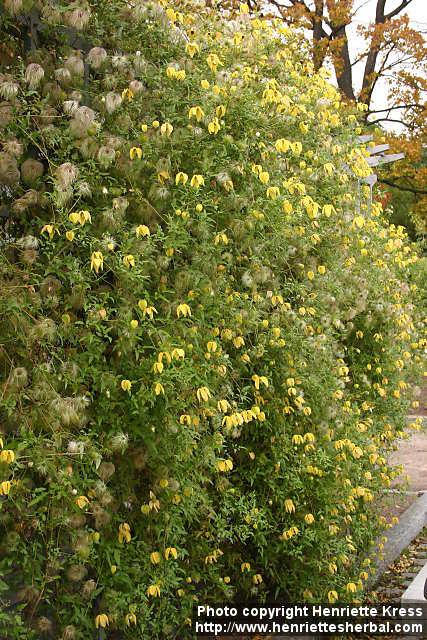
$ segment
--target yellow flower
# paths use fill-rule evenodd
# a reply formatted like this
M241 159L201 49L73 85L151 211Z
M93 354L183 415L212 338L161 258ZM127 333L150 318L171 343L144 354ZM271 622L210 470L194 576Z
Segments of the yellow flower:
M349 593L353 593L357 591L357 586L355 583L351 582L348 582L346 586L346 591Z
M156 129L157 128L160 126L160 122L157 120L152 121L152 127Z
M295 511L295 506L292 500L293 499L286 499L284 503L285 508L286 512L290 513L294 513Z
M178 318L182 316L187 317L191 317L191 310L188 304L184 303L182 303L177 306L176 310L176 314Z
M328 602L332 604L338 600L338 593L334 590L332 590L328 592Z
M207 56L206 61L211 71L215 73L217 70L218 66L222 66L222 63L220 59L217 54L213 53L212 53Z
M54 234L56 230L58 234L59 233L52 224L47 224L42 227L41 231L42 235L43 233L47 233L48 234L50 239L52 239L54 235Z
M182 172L178 172L175 177L175 184L178 185L181 183L184 185L186 184L188 180L188 176L186 173Z
M224 399L222 399L218 401L217 406L218 410L222 412L222 413L226 413L227 411L230 407L230 405L228 401Z
M295 526L291 526L286 532L285 530L281 536L282 541L283 540L288 540L299 533L299 529Z
M135 266L135 259L133 255L132 254L128 254L123 257L123 263L126 267L130 268Z
M211 394L208 388L206 387L201 387L197 389L196 394L197 398L200 402L204 401L207 402L211 396Z
M126 88L122 91L122 95L121 93L123 99L127 99L129 101L133 100L134 94L131 89L127 88Z
M67 231L65 234L67 240L70 241L70 242L74 240L75 235L74 231Z
M241 336L237 336L233 339L233 343L235 347L235 348L239 348L243 346L244 346L245 342L243 337Z
M240 3L239 6L239 10L240 14L248 14L249 12L249 6L245 3Z
M164 396L164 388L162 384L158 382L154 384L154 391L156 396L163 394Z
M2 462L6 464L11 464L15 459L15 455L14 451L10 450L2 450L0 453L0 462Z
M288 215L292 213L293 211L293 207L292 203L287 200L285 200L282 205L283 210L286 215Z
M129 156L131 160L136 159L134 158L141 159L142 157L142 149L139 147L132 147L129 152Z
M125 622L126 626L130 626L131 624L136 625L137 623L137 618L135 614L136 613L128 613L125 617Z
M123 523L119 525L118 538L119 543L121 544L124 542L129 543L131 540L131 536L130 527L128 523Z
M260 383L262 383L267 389L269 385L268 380L265 376L259 376L255 374L254 374L251 379L254 383L255 387L258 391L260 387Z
M174 128L173 125L167 122L161 125L160 130L162 136L166 136L169 137L173 131Z
M291 143L289 140L281 138L282 139L278 139L275 143L275 147L278 152L285 153L291 148Z
M141 237L146 237L150 236L150 231L147 225L138 225L135 230L135 232L137 236L138 237L143 236Z
M313 201L311 197L307 196L303 198L302 197L301 202L302 206L305 208L310 219L313 219L317 217L320 207L320 206L317 202Z
M99 273L100 270L103 270L104 263L103 260L103 256L102 252L98 251L96 251L92 253L91 258L91 270L95 270L96 273Z
M291 143L291 148L292 152L296 155L300 155L302 151L302 146L301 142L293 142L295 143Z
M156 584L153 584L148 587L146 592L148 596L157 597L161 596L160 595L160 585Z
M250 571L251 567L250 563L246 562L245 562L241 564L241 571L242 573L246 571Z
M155 362L153 366L153 372L161 374L163 371L164 366L162 362Z
M327 176L332 176L333 173L335 169L334 165L331 163L326 163L323 168Z
M262 184L267 184L269 181L269 177L270 179L269 173L266 171L260 171L258 175L259 179L260 180Z
M87 497L83 495L82 495L77 498L76 499L75 501L77 505L80 509L84 509L89 503L89 501Z
M272 187L268 187L266 192L267 198L274 200L275 199L279 196L280 192L279 188L276 186L270 186Z
M144 123L142 124L141 125L141 129L144 133L148 131L148 125Z
M157 551L155 551L150 554L150 559L151 563L155 565L160 563L161 561L161 554Z
M204 118L205 114L203 110L200 106L194 106L189 109L188 116L189 119L196 118L197 122L199 122Z
M312 524L315 520L314 516L310 513L309 513L304 516L305 523L306 522L308 524Z
M204 178L203 176L199 174L196 174L192 176L190 183L191 186L196 189L205 184Z
M322 209L322 213L327 217L330 217L335 210L332 204L325 204Z
M177 549L174 547L166 547L164 555L165 555L165 559L168 560L170 556L171 557L174 559L177 559L178 555Z
M263 581L262 576L259 574L255 574L252 579L253 583L256 585L261 584Z
M221 472L225 472L230 471L233 469L233 461L230 459L222 459L218 460L216 465L218 470Z
M8 495L10 491L12 485L11 481L2 481L0 484L0 495Z
M226 234L227 233L222 232L215 235L214 242L215 245L222 243L226 245L229 243L229 240Z
M361 215L359 215L354 218L353 222L356 227L360 229L364 227L365 223L365 218Z
M198 44L194 42L187 42L185 50L186 52L192 59L196 53L199 53L200 49Z
M110 570L112 575L116 575L115 574L117 571L117 565L111 565Z
M326 271L326 267L323 265L319 265L317 269L319 274L324 275Z
M123 391L130 391L132 386L131 380L125 379L121 381L121 387Z
M109 624L109 618L107 614L98 614L95 619L95 624L96 628L106 628Z
M82 226L87 222L91 222L91 216L90 212L86 210L81 210L83 211L73 212L69 214L69 219L72 223L76 224L78 223Z
M219 118L225 117L224 116L226 112L226 107L223 105L218 105L215 110L216 116Z
M180 424L190 426L192 421L191 416L187 414L182 414L179 419Z
M206 90L209 89L210 85L209 81L205 79L202 79L200 83L201 87L202 88Z
M210 134L217 134L221 127L217 117L215 119L208 123L208 130Z
M174 347L176 348L172 349L171 354L173 360L184 360L185 356L185 352L184 349L179 349L178 347Z

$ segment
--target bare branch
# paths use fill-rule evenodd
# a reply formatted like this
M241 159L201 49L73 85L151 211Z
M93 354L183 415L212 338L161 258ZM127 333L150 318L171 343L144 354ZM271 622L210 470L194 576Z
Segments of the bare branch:
M374 125L379 122L392 122L400 124L408 128L408 129L412 129L411 125L401 120L397 119L392 119L387 117L383 117L372 121L368 121L366 124L370 126Z
M379 182L398 189L401 190L410 192L416 194L427 195L427 190L418 189L413 187L405 186L401 185L390 180L381 178L379 176Z
M384 16L386 21L392 18L397 15L410 4L413 0L403 0L401 4L393 10Z
M368 115L372 114L385 112L389 112L393 110L401 109L418 108L423 110L424 108L423 106L417 103L409 103L411 104L395 106L388 107L384 109L369 110L367 114Z

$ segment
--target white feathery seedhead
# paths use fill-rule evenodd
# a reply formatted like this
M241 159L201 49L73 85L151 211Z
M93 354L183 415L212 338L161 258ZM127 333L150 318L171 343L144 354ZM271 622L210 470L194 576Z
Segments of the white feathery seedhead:
M6 141L3 145L3 151L9 155L17 158L21 156L23 152L24 148L22 143L15 139L11 139Z
M101 146L98 151L97 158L101 165L105 168L109 166L114 162L116 154L115 150L107 146Z
M37 249L39 244L39 243L38 239L31 235L27 235L27 236L22 237L17 240L17 244L20 248L25 249Z
M113 452L124 452L127 448L129 439L128 435L121 431L112 436L110 442L110 446Z
M4 5L7 11L13 15L15 15L21 12L23 7L23 0L4 0Z
M79 8L65 14L65 19L68 24L78 30L84 29L87 25L90 19L90 10L86 9Z
M76 55L71 55L65 60L64 64L65 68L69 70L72 75L80 77L84 76L84 63L80 56Z
M105 106L107 113L111 114L119 108L122 103L122 96L114 92L109 92L105 97Z
M18 93L19 89L19 85L11 80L0 83L0 96L7 100L10 100L16 97Z
M74 100L65 100L63 104L63 110L66 115L74 115L79 106L79 105L78 101Z
M80 106L74 114L74 118L80 123L84 126L90 126L94 122L96 117L96 113L90 108L86 106Z
M135 94L139 93L140 92L144 89L144 87L143 83L138 80L132 80L129 85L129 89Z
M60 68L55 70L55 79L61 84L69 84L71 81L72 77L70 71L67 69L62 67Z
M36 88L40 83L44 76L44 70L42 66L36 63L30 63L27 67L25 73L25 80L28 84L30 88Z
M56 169L55 176L60 186L64 189L66 189L72 185L79 175L79 171L77 167L71 163L67 162L62 164Z
M94 47L87 53L87 61L93 69L99 69L107 58L107 53L105 49L101 47Z
M121 70L125 68L129 63L129 61L127 57L123 55L114 55L111 61L113 67L119 70Z

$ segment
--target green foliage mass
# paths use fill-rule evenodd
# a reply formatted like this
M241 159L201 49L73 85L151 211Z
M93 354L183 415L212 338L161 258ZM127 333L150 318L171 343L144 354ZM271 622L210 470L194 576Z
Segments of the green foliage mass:
M2 2L1 29L10 49L0 80L2 230L0 256L0 585L2 638L36 639L46 634L65 640L92 638L97 626L109 638L193 638L189 621L194 603L236 599L349 600L359 598L369 571L368 549L386 521L375 513L374 499L395 475L385 458L401 431L425 345L418 304L421 279L417 253L400 227L388 224L360 181L368 172L358 140L358 122L322 74L314 74L304 42L295 32L247 15L223 20L201 3L163 6L147 2L46 3L12 0Z

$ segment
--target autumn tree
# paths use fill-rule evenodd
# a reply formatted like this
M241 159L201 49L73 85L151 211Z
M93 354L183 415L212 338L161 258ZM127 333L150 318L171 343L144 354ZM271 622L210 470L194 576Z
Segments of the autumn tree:
M414 205L418 218L427 220L425 156L423 150L426 138L426 120L427 60L425 40L422 34L412 27L405 11L414 0L402 0L397 4L391 0L369 0L372 7L372 22L366 26L359 26L357 30L364 44L356 50L351 34L355 23L367 2L360 0L270 0L265 3L249 3L250 8L281 16L286 23L304 28L311 33L313 62L317 70L327 63L333 67L337 84L345 99L364 103L368 106L365 113L366 125L386 127L387 139L392 149L405 152L405 160L379 173L383 186L404 191L414 199ZM388 92L386 104L378 106L374 103L376 91L382 82L387 82ZM355 65L361 65L363 69L361 82L355 79Z

